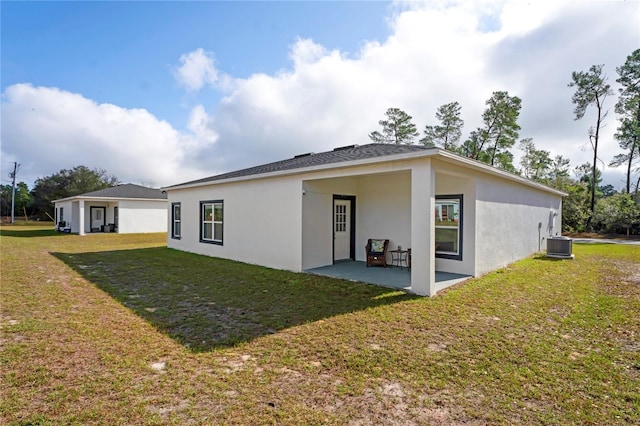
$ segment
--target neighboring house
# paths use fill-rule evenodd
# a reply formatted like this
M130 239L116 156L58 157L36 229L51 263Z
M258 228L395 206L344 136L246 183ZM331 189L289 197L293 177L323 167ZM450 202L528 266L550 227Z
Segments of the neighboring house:
M299 155L290 159L180 184L165 188L170 206L168 246L175 249L294 271L302 271L350 259L365 260L365 246L369 238L390 239L390 250L400 246L412 249L411 291L421 295L435 295L435 270L477 276L538 252L545 246L545 238L560 233L562 197L567 194L442 149L411 145L370 144L348 146L321 153Z
M124 184L54 201L56 230L81 234L100 232L133 233L167 232L167 195L158 189L149 188L133 184Z

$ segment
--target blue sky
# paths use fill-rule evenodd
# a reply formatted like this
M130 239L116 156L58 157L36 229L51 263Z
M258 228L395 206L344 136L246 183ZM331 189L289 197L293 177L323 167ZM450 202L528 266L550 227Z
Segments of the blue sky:
M64 2L2 2L2 92L10 84L28 82L37 86L51 86L81 94L100 103L111 103L127 108L144 108L177 127L183 127L188 115L187 103L197 100L213 105L219 98L219 92L211 90L186 98L171 72L181 54L200 47L215 53L215 63L234 77L245 78L256 73L272 74L289 66L288 49L299 37L310 38L330 49L338 49L343 52L356 52L365 40L381 40L387 37L386 11L391 7L388 2Z
M532 137L537 147L570 158L574 167L591 159L587 130L593 123L592 111L581 121L573 121L570 82L571 72L602 63L615 90L615 70L640 43L639 1L519 0L456 1L422 2L1 2L2 182L6 184L9 161L22 163L18 178L30 184L36 179L79 164L104 169L124 182L163 186L276 160L311 151L319 152L343 145L370 143L367 134L374 130L388 107L399 107L412 115L419 129L434 123L437 106L456 100L462 105L463 139L479 124L484 104L494 90L505 90L522 98L520 138ZM615 96L609 100L610 114L600 151L605 164L619 151L612 135L617 125L613 108ZM620 188L622 171L606 167L604 171L607 181Z

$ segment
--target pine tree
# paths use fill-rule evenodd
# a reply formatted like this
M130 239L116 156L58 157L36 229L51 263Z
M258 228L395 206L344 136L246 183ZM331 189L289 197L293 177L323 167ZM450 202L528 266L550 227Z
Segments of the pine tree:
M379 123L382 127L382 132L375 131L369 134L370 139L377 143L406 144L413 144L413 139L419 135L415 125L411 122L412 117L398 108L389 108L385 113L387 120L380 120Z
M600 129L607 113L604 109L604 104L608 95L612 94L610 86L607 82L607 77L603 73L603 69L604 65L593 65L587 72L572 72L572 81L567 85L570 87L575 87L576 91L572 97L572 101L575 105L574 112L575 120L579 120L583 118L588 107L595 106L597 110L596 128L590 128L589 133L589 137L594 152L591 175L592 182L597 180L597 158ZM590 208L591 214L593 214L595 203L596 185L591 185L591 195Z
M457 102L452 102L447 104L440 106L436 112L436 117L439 121L441 125L426 126L424 131L425 137L419 141L426 146L438 146L450 151L457 151L459 142L461 137L462 129L464 122L460 117L461 111L461 105Z

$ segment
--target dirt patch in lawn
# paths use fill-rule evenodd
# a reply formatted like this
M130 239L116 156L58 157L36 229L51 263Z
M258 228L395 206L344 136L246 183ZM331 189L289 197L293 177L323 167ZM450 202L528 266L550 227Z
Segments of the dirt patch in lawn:
M614 261L612 264L624 274L623 281L631 284L640 285L640 265L637 263L628 262L620 261Z
M640 294L640 263L636 263L624 260L617 259L606 262L609 269L605 274L604 281L606 293L629 299L639 298Z

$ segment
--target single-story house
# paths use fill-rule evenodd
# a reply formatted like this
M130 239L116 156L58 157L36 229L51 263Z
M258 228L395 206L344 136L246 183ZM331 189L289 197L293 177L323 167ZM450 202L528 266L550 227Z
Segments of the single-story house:
M328 152L303 154L281 161L166 187L170 209L168 243L170 248L292 271L303 271L347 260L364 261L367 239L390 239L390 250L398 247L411 248L410 291L422 295L435 295L435 271L478 276L540 251L546 237L560 234L563 192L438 148L410 145L369 144L340 147Z
M55 224L57 230L80 234L104 232L129 233L139 233L166 232L168 212L167 203L167 195L160 190L133 184L124 184L53 201L55 208Z

